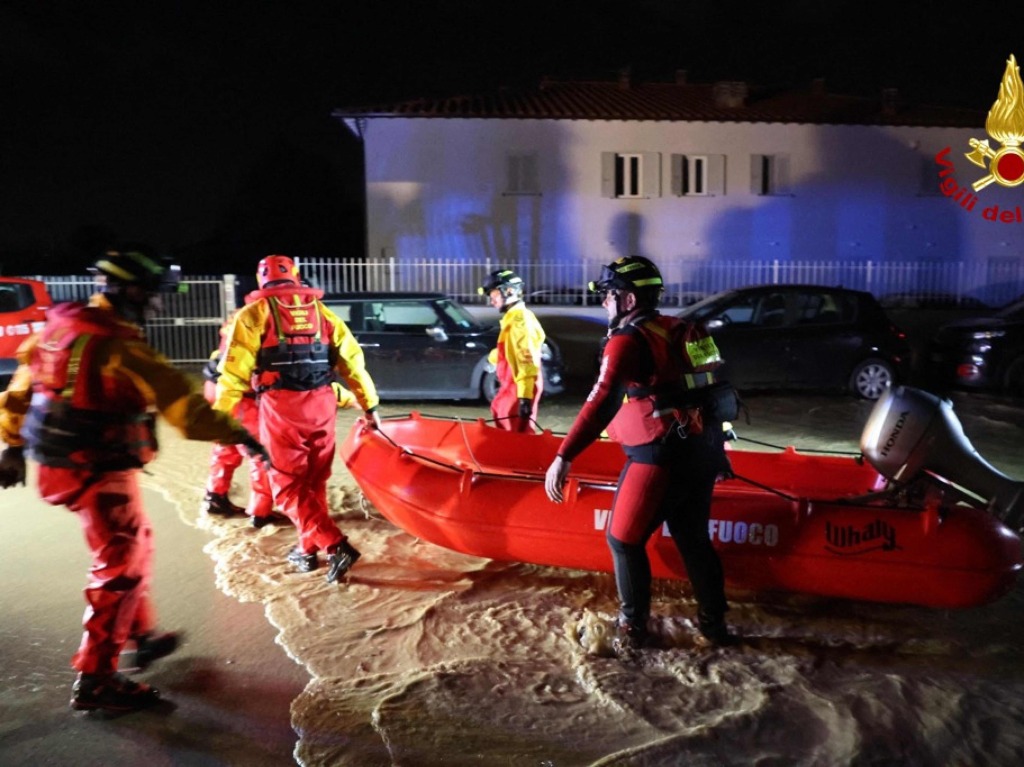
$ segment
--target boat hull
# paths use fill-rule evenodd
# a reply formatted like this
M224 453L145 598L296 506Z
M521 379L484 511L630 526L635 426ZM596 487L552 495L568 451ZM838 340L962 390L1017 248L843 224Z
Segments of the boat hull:
M839 501L884 489L884 479L871 467L856 458L802 454L790 448L776 453L729 450L736 478L719 482L714 493L709 531L730 587L753 591L782 591L878 602L906 603L937 607L968 607L992 601L1011 589L1021 567L1020 540L993 516L978 508L936 503L917 509ZM485 424L415 415L385 421L380 433L358 421L341 446L341 455L365 496L391 523L414 536L455 551L498 560L610 572L613 564L604 538L615 487L625 457L617 445L604 441L593 444L574 462L562 505L549 502L543 489L544 474L561 440L553 434L514 434ZM648 543L653 576L685 580L685 567L665 528Z

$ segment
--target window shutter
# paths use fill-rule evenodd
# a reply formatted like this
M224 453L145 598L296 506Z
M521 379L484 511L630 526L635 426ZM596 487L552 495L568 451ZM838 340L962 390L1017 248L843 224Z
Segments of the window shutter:
M709 155L707 158L708 165L707 176L707 194L720 196L725 194L725 155Z
M771 193L784 195L791 193L790 167L790 156L787 154L778 154L774 156L773 168L773 177L771 187Z
M538 175L538 160L536 154L529 154L521 157L520 172L520 191L532 193L536 193L540 191Z
M515 155L511 155L506 158L507 162L507 177L506 188L508 192L514 193L522 190L522 182L520 174L520 157Z
M683 182L683 168L684 156L677 154L670 155L670 186L671 194L678 196L684 195Z
M616 154L612 152L601 152L601 196L607 198L615 198L615 178Z
M754 154L750 155L751 185L750 190L752 194L760 196L765 194L765 179L763 174L765 162L765 156L760 154Z
M645 198L656 198L661 196L661 180L660 153L648 152L641 153L642 163L642 177L643 187L640 194Z

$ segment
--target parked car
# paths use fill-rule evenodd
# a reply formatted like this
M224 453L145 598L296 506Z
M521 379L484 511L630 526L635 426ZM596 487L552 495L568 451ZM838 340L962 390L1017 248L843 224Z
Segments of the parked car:
M492 399L497 389L495 370L487 361L489 351L497 345L498 326L480 323L463 305L442 293L400 293L363 293L325 296L324 303L347 324L363 348L368 369L383 399ZM561 353L556 343L549 339L542 352L546 396L564 391Z
M599 295L584 288L577 288L561 287L559 288L548 288L536 290L527 294L525 298L527 304L550 305L573 305L580 306L589 305L598 306L601 302Z
M45 311L53 304L44 283L39 281L13 277L0 277L0 386L5 387L17 366L16 351L27 335L42 329L45 317Z
M943 292L930 292L924 293L908 292L886 294L879 299L880 305L885 309L949 309L982 310L990 308L986 303L975 297Z
M840 389L867 399L876 400L888 387L905 380L909 371L910 349L905 333L890 320L872 294L836 287L815 285L787 284L747 287L719 292L679 312L677 316L705 321L725 360L720 374L741 390L764 389Z
M928 356L929 373L937 383L972 389L996 391L1018 397L1024 397L1024 297L987 316L958 320L941 326L930 341Z

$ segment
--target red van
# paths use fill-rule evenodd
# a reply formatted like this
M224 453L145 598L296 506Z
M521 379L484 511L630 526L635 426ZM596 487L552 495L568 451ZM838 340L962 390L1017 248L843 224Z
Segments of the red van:
M26 336L42 329L46 311L53 303L43 282L21 278L0 276L0 387L6 385L17 366L16 351Z

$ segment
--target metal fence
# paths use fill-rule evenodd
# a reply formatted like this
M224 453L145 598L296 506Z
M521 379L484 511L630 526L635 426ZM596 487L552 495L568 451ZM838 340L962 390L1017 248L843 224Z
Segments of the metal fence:
M186 364L203 364L219 343L219 329L236 304L236 281L233 275L184 277L182 282L187 288L186 292L162 295L163 311L146 323L146 335L151 344L174 362ZM87 299L96 289L95 278L83 276L38 276L34 278L46 283L48 291L55 302Z
M717 291L752 284L804 283L837 285L866 291L901 306L937 304L970 306L979 301L996 307L1024 295L1024 265L1019 258L983 264L922 262L851 262L717 261L680 260L661 265L666 284L665 304L683 306ZM445 293L467 301L478 301L477 288L491 269L510 266L523 275L532 304L581 305L596 302L586 285L599 274L601 260L570 263L505 264L434 259L420 261L316 259L296 259L304 278L329 293L377 291L421 291ZM188 292L164 296L164 312L147 324L147 335L155 347L177 363L202 364L219 342L218 329L240 300L235 275L183 277ZM83 300L96 289L92 277L35 277L45 282L54 301Z
M666 284L665 304L683 306L719 290L757 284L803 283L835 285L867 291L879 298L895 297L956 304L983 302L994 307L1004 304L1024 293L1024 264L1019 258L979 264L960 262L843 262L839 261L791 262L776 260L715 261L679 260L660 265ZM419 291L442 292L465 300L477 296L477 287L490 270L508 266L521 273L533 303L573 305L591 301L586 285L600 273L601 260L569 263L506 264L435 259L418 261L378 260L299 259L302 275L329 293L374 291Z

